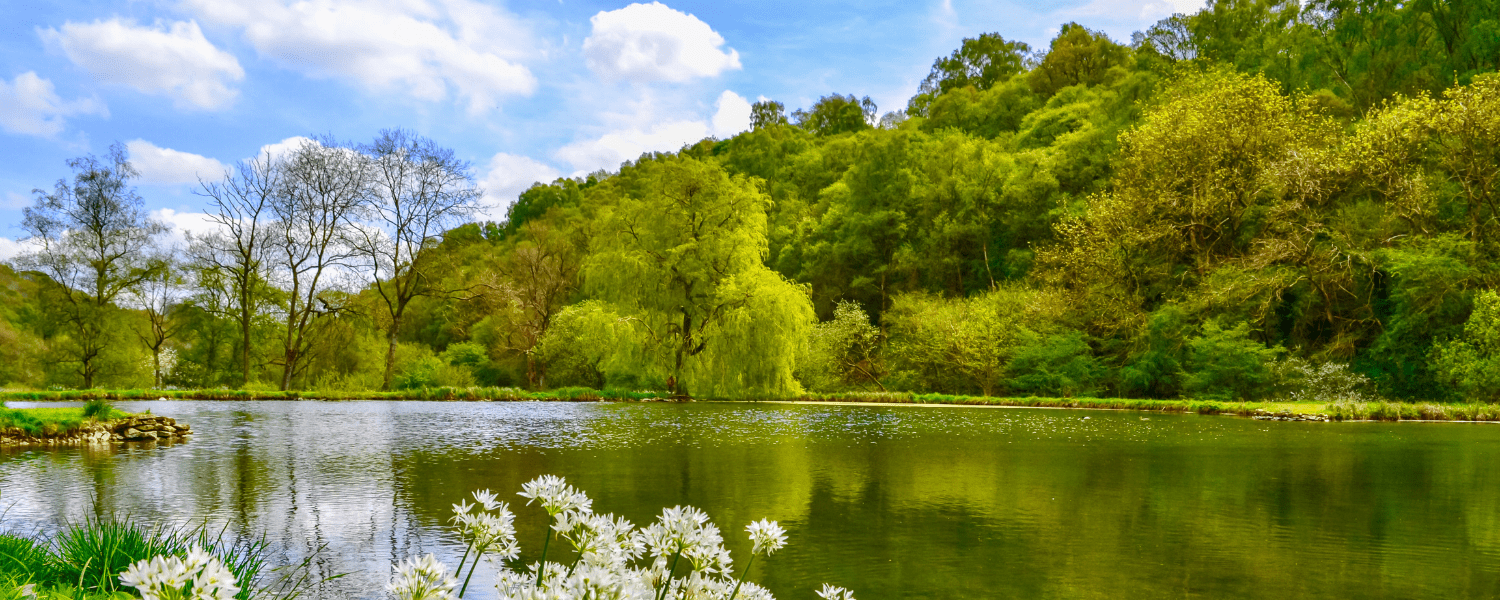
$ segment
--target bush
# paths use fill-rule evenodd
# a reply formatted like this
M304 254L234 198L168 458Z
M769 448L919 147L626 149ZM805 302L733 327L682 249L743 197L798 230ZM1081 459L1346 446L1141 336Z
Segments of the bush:
M1437 345L1434 349L1431 364L1439 379L1451 385L1467 399L1494 402L1500 399L1500 297L1494 290L1485 290L1476 299L1475 308L1466 322L1460 338Z
M107 419L114 410L113 406L108 402L101 398L95 398L87 401L83 409L83 416L89 419L102 420Z
M1250 401L1267 396L1271 375L1269 367L1284 350L1280 347L1270 348L1251 338L1249 325L1243 322L1231 329L1223 329L1216 320L1205 324L1201 335L1189 341L1189 368L1183 384L1188 392L1197 397L1212 399Z
M1092 351L1080 332L1072 331L1042 338L1020 349L1010 363L1009 368L1013 376L1010 382L1011 387L1020 392L1035 395L1069 397L1094 395L1106 369L1092 356Z

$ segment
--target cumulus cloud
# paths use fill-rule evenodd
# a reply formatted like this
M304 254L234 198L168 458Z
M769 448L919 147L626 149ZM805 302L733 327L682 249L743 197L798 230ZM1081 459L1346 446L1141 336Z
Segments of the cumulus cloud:
M751 105L746 99L726 89L717 99L715 113L705 120L683 119L669 119L617 128L597 138L580 141L564 146L555 153L556 158L573 166L575 176L603 169L613 170L626 160L633 160L646 152L674 151L708 137L728 138L749 128Z
M201 179L208 180L219 179L227 169L226 165L212 158L167 148L162 148L144 140L138 139L127 143L131 164L141 173L141 182L152 184L179 184L196 183Z
M728 138L750 128L752 106L749 101L728 89L721 93L716 103L717 110L711 121L712 129L715 136L722 138Z
M687 144L698 141L709 135L709 126L705 121L677 120L663 122L642 128L631 128L610 132L598 138L572 143L556 151L556 157L575 167L575 174L581 174L603 169L613 170L626 160L632 160L649 151L674 151Z
M220 230L221 226L206 213L200 212L183 212L168 208L162 208L150 212L150 217L166 224L171 227L165 237L160 240L163 246L169 247L188 248L187 234L191 233L194 237L200 237Z
M40 30L40 35L48 44L60 49L72 62L88 71L96 81L125 85L145 93L171 97L179 108L219 109L232 102L238 93L230 84L244 78L244 71L234 56L216 47L205 38L198 24L193 21L165 23L159 22L150 27L136 25L132 22L117 18L93 23L65 23L61 28Z
M550 182L559 177L560 173L551 166L531 158L502 152L493 156L487 165L485 174L481 184L485 191L485 195L481 202L481 214L476 216L481 218L496 221L503 219L509 206L516 201L520 194L537 182Z
M303 144L310 143L318 143L311 139L300 136L294 136L282 140L278 142L262 146L256 156L257 158L268 154L273 158L279 158L290 152L300 148Z
M54 136L64 130L66 117L88 114L107 116L108 112L104 105L96 99L82 98L70 101L62 101L51 82L38 76L33 72L27 72L17 76L10 82L0 79L0 128L11 133L50 137Z
M435 101L454 96L468 100L470 111L488 110L502 96L531 93L537 87L536 77L517 60L535 47L519 19L473 0L443 0L396 2L377 0L257 0L185 0L185 5L205 21L240 29L262 56L312 77L348 78L374 91L398 90L420 100Z
M588 67L596 73L608 79L626 79L636 81L660 81L683 82L694 78L714 76L724 71L741 68L738 53L734 49L720 50L726 40L707 24L692 15L677 11L657 2L649 4L635 4L613 11L602 11L591 18L592 32L583 45Z
M22 254L32 252L36 250L36 244L32 242L23 240L14 240L0 236L0 261L9 261Z

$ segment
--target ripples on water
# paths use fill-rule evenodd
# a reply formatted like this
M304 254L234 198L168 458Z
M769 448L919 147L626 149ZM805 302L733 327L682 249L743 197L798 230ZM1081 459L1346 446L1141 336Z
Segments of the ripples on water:
M642 525L666 506L689 504L705 509L725 531L738 558L747 556L741 527L761 516L781 520L792 544L750 573L785 600L806 599L824 581L855 589L862 600L990 598L1491 598L1500 595L1500 429L1493 425L1265 423L1236 418L1120 412L956 407L711 404L434 403L422 402L183 402L122 402L125 411L147 410L189 421L198 434L192 442L163 447L6 451L0 455L0 503L8 508L4 528L25 533L98 512L124 512L154 524L206 519L243 535L266 535L292 562L321 546L319 573L352 573L317 590L325 598L379 598L392 561L432 551L452 565L463 549L446 525L451 505L480 487L512 495L525 480L544 473L563 475L594 497L596 510L619 513ZM535 508L517 507L525 560L535 560L543 524ZM468 597L494 597L478 575Z

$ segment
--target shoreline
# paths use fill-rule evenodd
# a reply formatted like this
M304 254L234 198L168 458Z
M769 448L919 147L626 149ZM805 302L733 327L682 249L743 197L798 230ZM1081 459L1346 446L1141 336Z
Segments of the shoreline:
M33 446L64 447L103 444L146 443L164 442L171 443L186 441L194 434L188 423L180 423L171 417L142 414L107 420L86 422L76 428L64 431L30 433L19 427L10 427L0 430L0 447L29 447Z
M1231 402L1211 400L1170 400L1103 398L986 397L882 392L866 393L808 394L795 398L757 399L711 399L675 398L653 392L565 388L543 392L529 392L515 388L428 388L395 392L347 392L211 390L118 390L22 391L0 392L0 401L84 401L98 399L110 401L192 400L217 401L257 400L268 401L316 400L321 401L550 401L573 402L725 402L805 404L952 406L1115 410L1236 416L1273 421L1341 421L1500 422L1500 405L1417 402L1369 401L1303 402Z

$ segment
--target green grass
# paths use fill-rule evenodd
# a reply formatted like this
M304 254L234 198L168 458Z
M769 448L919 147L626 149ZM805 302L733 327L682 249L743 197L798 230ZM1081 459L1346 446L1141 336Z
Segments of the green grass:
M32 436L47 435L63 435L75 431L94 420L109 420L129 416L129 414L109 406L99 407L95 406L50 408L32 408L16 409L0 406L0 430L17 427Z
M996 406L1105 409L1252 416L1259 412L1322 415L1334 420L1377 420L1384 421L1417 420L1500 421L1500 405L1472 403L1349 402L1236 402L1192 399L1168 400L1105 398L993 397L897 392L856 392L852 393L809 393L798 397L775 400L810 402L848 402L913 404L989 405ZM669 399L663 392L564 388L541 392L529 392L515 388L441 388L413 390L352 392L342 391L276 391L215 389L199 390L95 390L0 392L0 399L25 401L154 400L159 398L193 400L408 400L471 401L644 401ZM50 422L57 428L76 427L83 422L82 408L18 409L30 414L17 415L17 409L0 409L0 427L18 426L29 431ZM110 418L125 415L112 409Z
M291 567L267 570L269 547L264 538L227 538L223 529L216 530L204 525L154 528L121 516L105 516L66 524L60 533L48 540L0 533L0 600L18 597L21 586L31 584L43 597L91 600L134 597L130 590L121 589L117 576L135 562L159 555L183 555L196 544L220 559L235 576L241 588L238 599L265 598L272 600L292 600L307 592L313 583L308 568L311 558Z
M1500 421L1500 405L1476 403L1418 403L1385 401L1363 402L1232 402L1205 400L1165 400L1098 398L1047 398L1037 397L1015 398L962 396L935 394L884 393L853 393L849 394L809 394L797 400L804 401L977 405L1034 407L1109 409L1250 416L1263 412L1299 415L1323 415L1335 421L1364 420L1379 421L1426 420L1437 421Z

